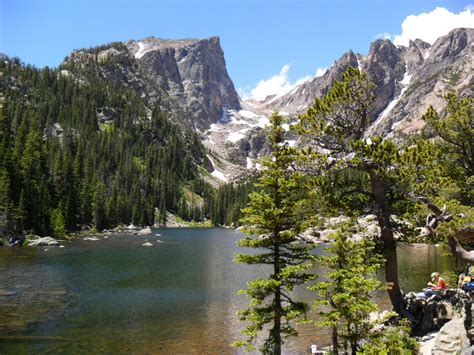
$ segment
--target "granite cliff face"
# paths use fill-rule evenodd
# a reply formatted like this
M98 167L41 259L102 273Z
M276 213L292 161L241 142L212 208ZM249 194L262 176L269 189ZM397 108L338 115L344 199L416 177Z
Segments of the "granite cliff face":
M132 88L150 103L150 108L157 106L173 114L186 124L198 130L208 129L211 124L220 120L226 115L228 109L240 109L240 101L233 84L227 73L224 56L218 36L200 40L196 39L170 40L150 37L137 41L130 41L123 43L115 43L90 50L83 50L75 51L66 59L66 63L75 63L83 66L92 61L98 64L97 68L103 76L113 79L120 84Z

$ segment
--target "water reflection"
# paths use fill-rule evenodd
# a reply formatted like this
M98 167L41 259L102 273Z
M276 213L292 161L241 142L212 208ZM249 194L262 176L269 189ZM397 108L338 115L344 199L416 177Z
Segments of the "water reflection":
M268 273L268 269L232 263L238 249L234 243L241 235L230 230L218 229L156 229L164 243L156 243L158 237L125 235L98 241L74 241L61 248L44 248L0 249L0 354L59 351L75 352L198 353L237 353L229 344L240 337L239 330L242 326L235 316L236 311L248 305L246 296L236 294L237 290L245 288L248 280ZM433 246L401 246L398 254L402 290L421 289L425 284L430 272L450 269L453 261ZM328 331L307 327L299 327L300 337L285 346L285 352L306 352L311 343L328 343ZM296 291L297 297L310 301L314 294L301 287ZM388 307L388 297L384 291L375 296L381 306ZM150 241L154 247L141 246L146 241ZM322 272L316 266L314 272Z

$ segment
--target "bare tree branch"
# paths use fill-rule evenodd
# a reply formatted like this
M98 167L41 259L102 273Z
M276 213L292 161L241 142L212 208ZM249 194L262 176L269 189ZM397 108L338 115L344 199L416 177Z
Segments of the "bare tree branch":
M473 263L474 263L474 251L466 251L461 245L456 237L450 237L448 241L448 244L450 248L453 255L458 258L466 262Z

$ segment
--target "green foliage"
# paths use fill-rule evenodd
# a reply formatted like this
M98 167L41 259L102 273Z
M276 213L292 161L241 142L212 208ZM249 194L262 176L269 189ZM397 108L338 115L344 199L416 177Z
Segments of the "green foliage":
M313 105L309 107L306 113L300 117L302 124L298 128L301 133L306 134L311 134L311 142L323 149L330 150L332 155L349 151L351 142L361 138L369 123L369 115L373 111L375 102L374 85L369 79L365 72L360 72L356 69L350 67L342 75L342 81L335 81L333 85L327 94L321 98L315 98Z
M59 238L64 238L66 235L66 231L63 214L62 213L61 208L58 208L51 211L51 224L54 236L58 237Z
M474 195L474 97L459 98L453 92L446 96L447 105L446 110L446 117L442 118L431 106L423 116L427 124L428 129L433 130L435 135L441 139L437 143L443 153L443 163L450 178L456 181L461 188L461 202L473 206Z
M415 227L420 221L419 216L412 212L423 208L418 196L434 196L450 183L444 172L441 162L442 151L431 142L416 140L411 145L401 146L391 139L374 136L363 138L370 122L371 114L375 101L374 86L368 79L366 73L361 73L356 69L350 68L342 75L342 81L337 81L325 96L315 101L305 114L300 117L300 124L294 128L306 137L308 144L300 153L299 165L303 171L316 177L310 181L313 194L319 196L319 213L343 214L348 216L361 217L367 214L375 214L381 231L379 238L384 248L386 281L394 286L388 290L394 310L402 316L407 316L404 306L398 278L395 232L401 232L407 242L415 240ZM404 223L400 217L408 218L412 223Z
M239 241L239 246L257 249L254 254L237 254L236 261L259 266L266 265L271 268L269 277L256 279L248 283L248 289L241 291L250 298L250 308L238 312L240 319L251 323L242 332L247 338L234 344L244 347L248 350L253 350L259 334L269 325L268 335L260 348L263 353L279 354L286 338L297 335L292 322L305 316L308 305L293 299L292 292L296 286L303 284L314 277L305 272L313 258L309 251L313 247L294 243L302 228L302 220L298 214L301 209L302 193L299 183L302 177L293 171L294 151L284 140L285 132L282 128L283 118L276 113L271 116L271 128L269 134L269 140L273 149L273 155L262 162L264 169L258 184L260 191L250 194L248 207L244 209L244 216L243 220L246 237Z
M384 327L378 326L363 343L359 351L362 354L378 355L379 354L414 354L418 353L419 345L415 338L409 336L411 329L408 320L405 319L400 321L400 325Z
M369 317L370 313L377 310L377 305L371 301L371 293L381 287L381 283L375 278L375 274L380 267L383 259L374 252L375 243L366 238L357 243L350 238L353 232L350 224L340 224L332 236L333 241L326 249L328 255L318 257L318 262L328 270L324 280L309 288L317 292L317 299L314 304L321 319L316 325L329 327L333 328L333 348L339 350L341 344L346 352L349 346L353 353L358 350L362 340L367 339L370 335L372 327Z
M245 181L238 183L227 183L218 187L215 192L205 194L205 205L212 220L215 226L231 225L238 226L242 217L242 210L248 203L249 194L256 189L255 185L256 177L251 176Z
M21 64L19 60L6 59L0 63L0 70L3 74L2 87L3 98L0 119L0 191L2 200L0 220L1 235L16 238L25 230L39 235L62 234L57 217L62 217L66 233L84 226L94 226L101 229L134 222L148 226L155 222L154 208L162 208L162 222L167 211L179 214L180 201L184 199L184 186L195 186L194 181L199 180L195 168L204 162L205 153L197 135L170 122L165 112L156 108L147 115L146 103L131 90L101 76L99 64L93 60L84 67L72 64L62 68L70 71L67 76L49 68L39 69ZM201 219L210 215L199 216L193 205L193 217ZM101 120L103 115L107 116L106 124ZM210 186L205 192L212 195Z

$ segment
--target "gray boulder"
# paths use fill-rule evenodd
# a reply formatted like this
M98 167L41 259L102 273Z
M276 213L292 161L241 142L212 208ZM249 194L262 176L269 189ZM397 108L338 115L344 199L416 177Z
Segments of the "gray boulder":
M142 229L137 232L138 235L144 235L151 234L152 232L151 228L148 226Z
M42 238L38 237L37 239L31 239L27 241L27 245L30 246L49 246L60 245L60 243L56 240L54 238L50 237L47 236Z
M472 302L470 296L463 291L458 289L448 289L440 291L438 294L427 299L419 298L415 293L411 292L405 296L406 308L413 316L414 334L419 335L424 335L432 331L438 330L444 325L454 319L463 319L466 323L466 328L470 327L471 317L471 310Z
M470 342L467 336L466 330L464 324L464 320L459 318L450 321L443 326L440 330L435 339L434 346L431 353L434 355L449 354L463 354L467 353L472 354L471 352L467 352L470 347Z

